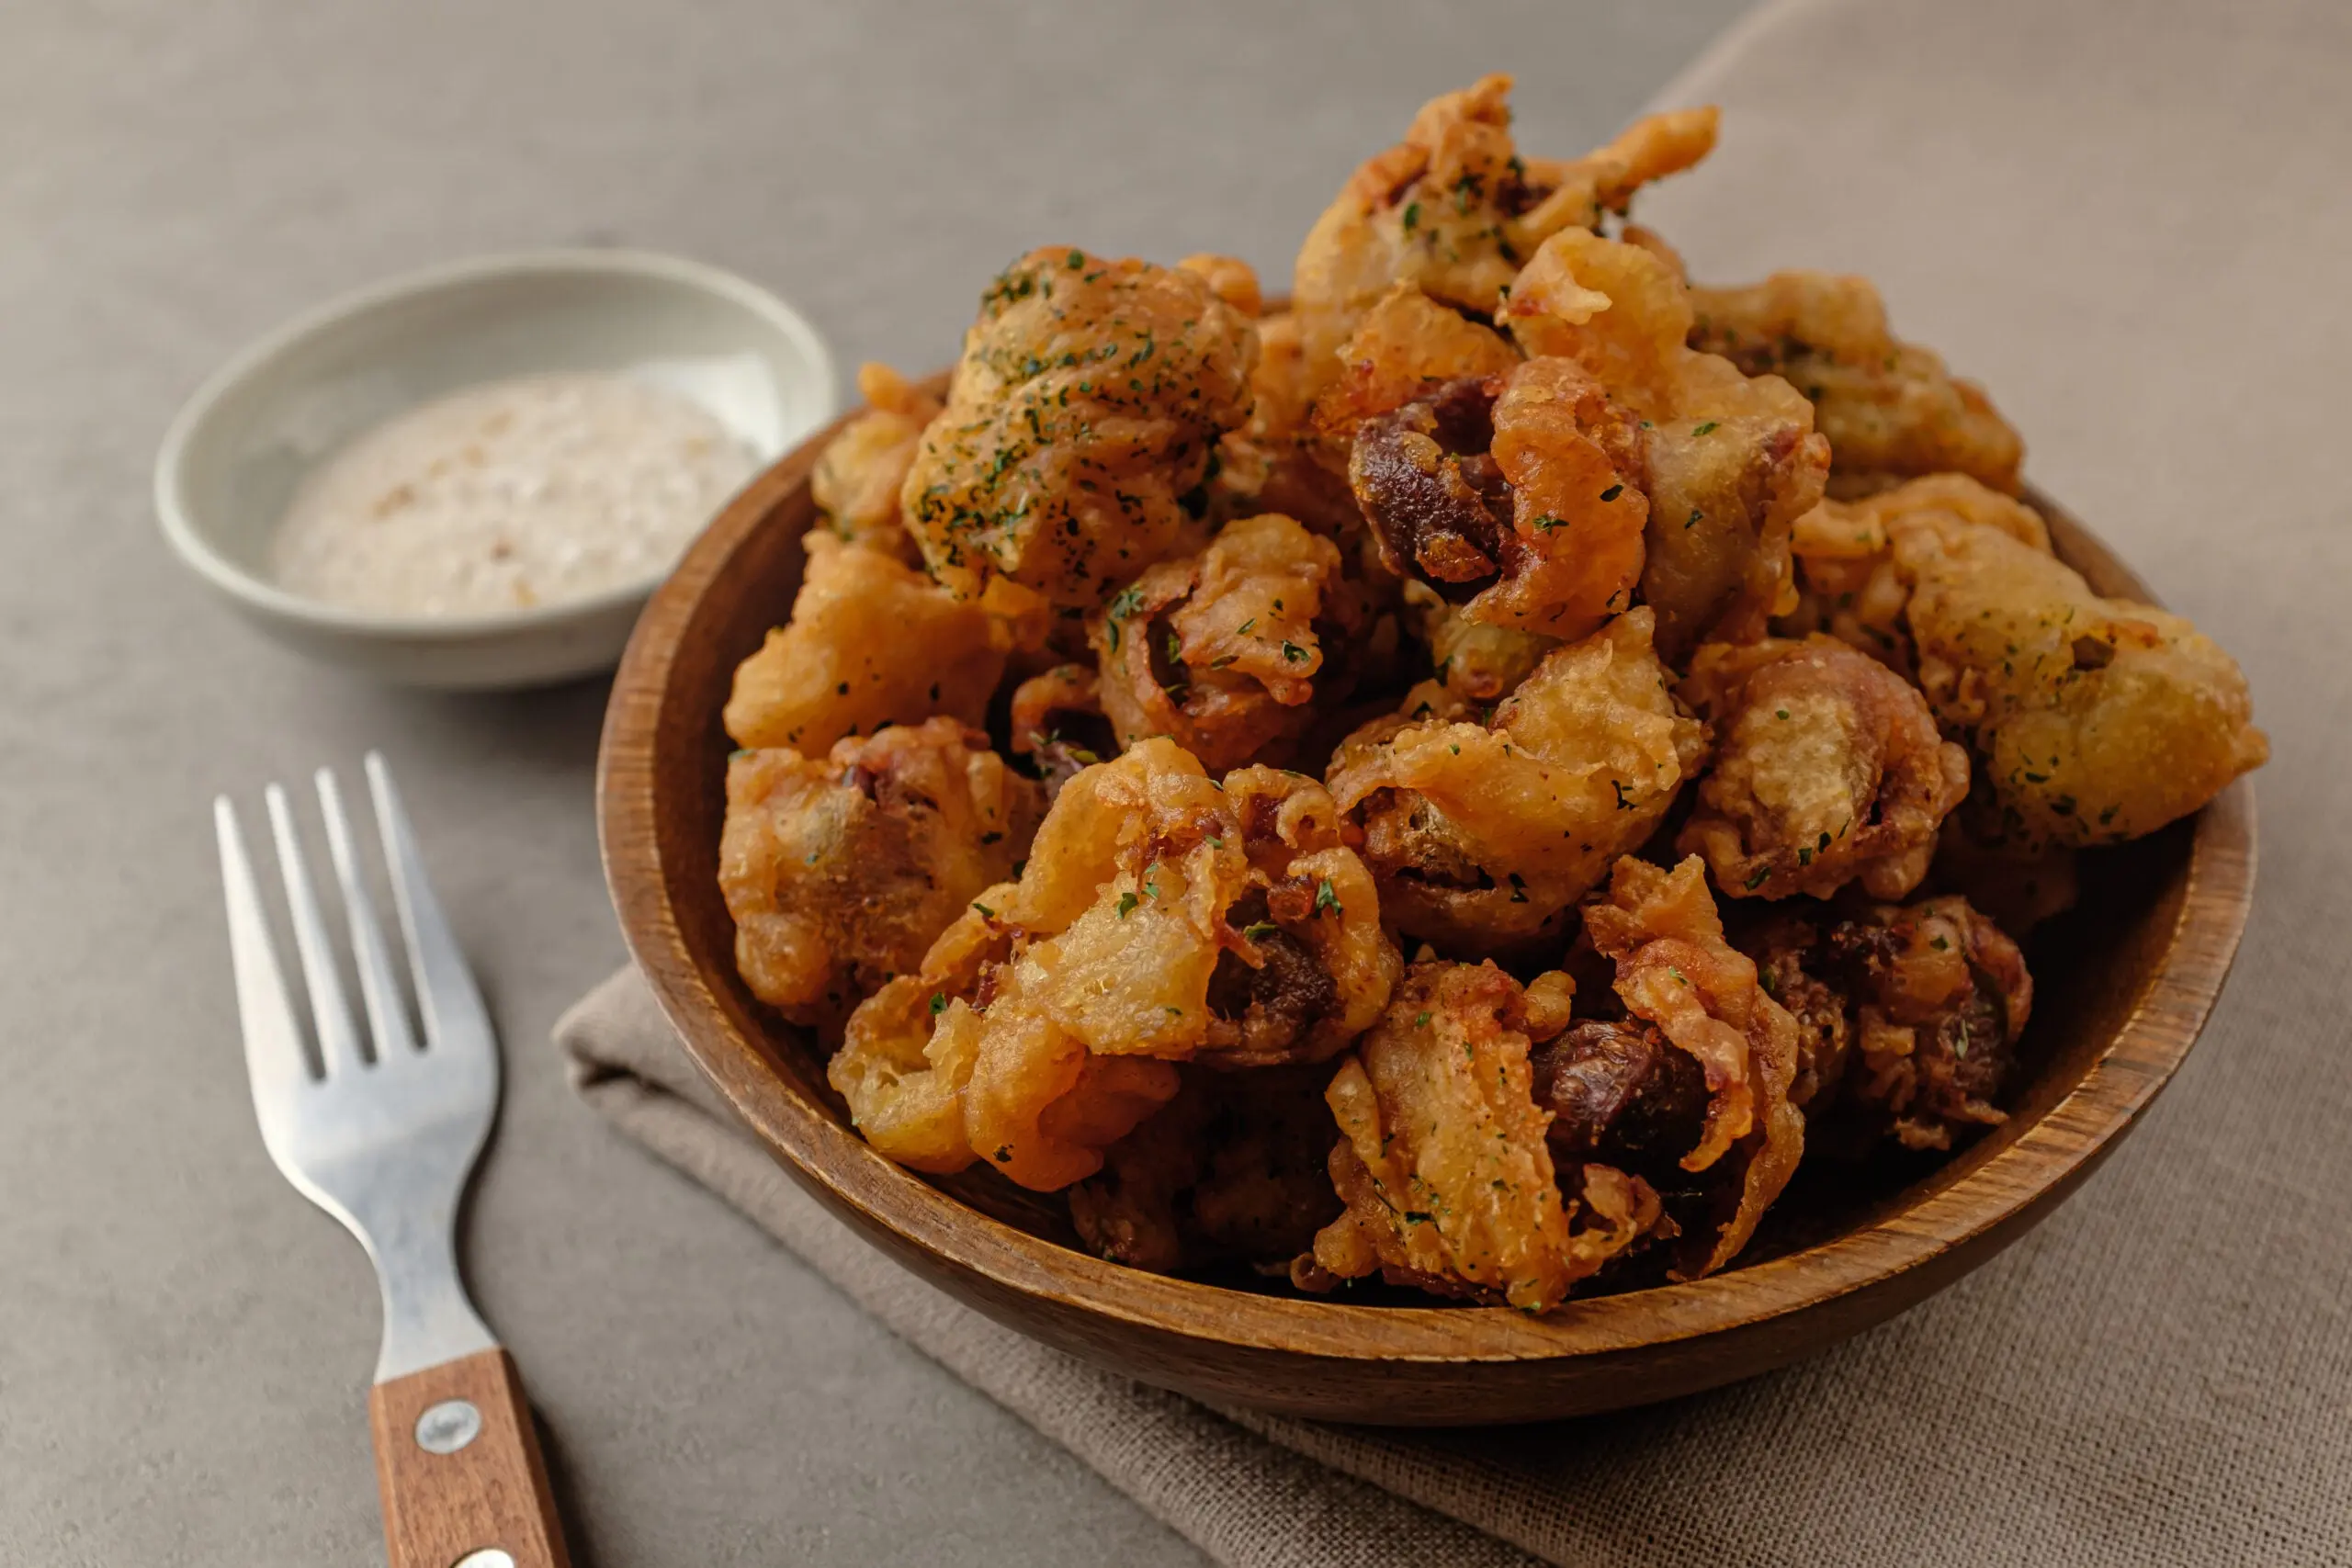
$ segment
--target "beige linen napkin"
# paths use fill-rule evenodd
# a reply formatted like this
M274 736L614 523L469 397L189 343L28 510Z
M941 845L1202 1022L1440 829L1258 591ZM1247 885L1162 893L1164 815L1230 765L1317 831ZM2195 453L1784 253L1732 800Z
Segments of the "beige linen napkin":
M1382 1433L1212 1410L1089 1368L991 1324L902 1272L820 1212L729 1118L684 1059L637 978L608 980L558 1028L583 1095L617 1126L722 1195L912 1342L1065 1445L1222 1562L1256 1568L1385 1562L1736 1563L2352 1563L2352 840L2345 715L2352 542L2342 518L2352 444L2352 6L2278 1L2094 6L2039 0L1789 0L1755 13L1659 100L1724 105L1725 146L1702 171L1645 198L1643 216L1679 243L1702 278L1736 282L1783 265L1863 271L1884 288L1897 327L1987 383L2030 440L2029 469L2246 663L2276 754L2262 775L2262 891L2233 982L2196 1054L2142 1129L2075 1199L2005 1257L1898 1321L1783 1374L1650 1410L1543 1427L1443 1434Z

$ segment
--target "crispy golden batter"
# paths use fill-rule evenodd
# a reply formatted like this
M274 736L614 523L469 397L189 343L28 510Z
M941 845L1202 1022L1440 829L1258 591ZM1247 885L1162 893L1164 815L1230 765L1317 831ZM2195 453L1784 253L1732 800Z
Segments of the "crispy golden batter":
M1892 530L1896 568L1912 585L1906 614L1922 685L1946 730L1969 735L1998 800L2005 836L2026 845L2052 842L2079 847L2138 838L2195 810L2268 755L2267 739L2253 725L2250 692L2235 661L2181 616L2093 593L2081 576L2053 557L1987 526L1895 523Z
M1069 1190L1072 1220L1088 1245L1104 1258L1163 1274L1225 1259L1287 1264L1341 1208L1328 1174L1328 1155L1337 1137L1322 1092L1332 1073L1329 1066L1273 1068L1237 1074L1186 1066L1177 1098L1108 1151L1101 1174Z
M1642 568L1647 501L1642 491L1641 434L1632 415L1610 400L1598 383L1571 359L1538 358L1519 364L1503 375L1442 382L1421 398L1357 425L1350 462L1350 481L1388 570L1462 602L1467 620L1560 638L1581 637L1627 604Z
M1793 521L1819 502L1829 464L1830 446L1813 430L1814 410L1800 393L1775 376L1748 377L1724 358L1686 347L1693 312L1680 280L1653 252L1570 228L1547 240L1514 284L1502 315L1528 354L1574 358L1596 378L1613 400L1647 422L1640 454L1649 504L1640 595L1658 615L1658 648L1674 663L1705 637L1745 642L1760 635L1789 586L1789 533Z
M1052 943L1032 949L1021 966L1031 987L1051 985L1047 1005L1062 1026L1094 1051L1247 1066L1327 1059L1369 1025L1384 1005L1401 961L1383 932L1373 879L1341 836L1340 811L1323 787L1302 775L1258 766L1234 771L1219 787L1187 752L1155 738L1067 784L1039 832L1024 873L1015 917L1032 930L1058 931Z
M1813 1081L1804 1100L1809 1123L1825 1128L1830 1141L1855 1152L1887 1136L1911 1148L1950 1148L1955 1136L2005 1120L1996 1104L2015 1072L2015 1048L2031 1012L2033 984L2016 942L1963 898L1948 895L1904 906L1876 905L1810 919L1781 918L1742 938L1741 947L1757 958L1774 994L1801 1011L1815 1040Z
M856 1008L844 1027L842 1047L828 1063L828 1081L848 1101L852 1123L876 1150L909 1168L942 1174L961 1170L976 1158L966 1134L964 1096L978 1053L979 1012L974 1010L1025 935L1004 918L1014 890L1009 882L984 889L932 944L917 972L892 978Z
M1774 630L1792 637L1824 631L1875 658L1908 679L1916 679L1911 644L1903 622L1911 587L1894 561L1889 529L1921 525L1947 529L1973 524L1995 528L2045 554L2052 548L2046 524L2031 508L1959 473L1924 477L1854 502L1826 500L1796 520L1791 534L1800 588L1797 604L1775 622Z
M1568 162L1518 157L1510 132L1509 76L1497 74L1424 105L1401 142L1362 165L1312 229L1295 261L1294 289L1312 387L1319 388L1333 375L1330 359L1367 310L1396 284L1409 281L1438 301L1490 315L1503 288L1546 238L1567 225L1596 226L1608 212L1623 212L1640 186L1696 164L1713 146L1718 114L1711 107L1646 117L1605 148Z
M1432 682L1415 689L1405 710L1350 736L1334 757L1329 777L1334 795L1364 827L1363 855L1379 881L1383 912L1397 930L1463 952L1523 942L1558 930L1573 902L1604 875L1616 857L1646 839L1703 755L1702 728L1678 707L1650 642L1652 615L1643 607L1620 616L1586 639L1556 649L1481 723L1469 707Z
M1101 705L1124 744L1155 735L1171 738L1212 771L1222 772L1255 760L1288 761L1290 746L1316 721L1318 686L1326 701L1347 693L1346 668L1326 672L1325 637L1345 640L1362 619L1356 599L1341 582L1339 547L1285 515L1267 514L1230 522L1200 554L1156 565L1111 600L1091 620L1091 637L1099 660Z
M940 938L914 986L893 981L853 1016L833 1077L865 1127L903 1100L901 1144L937 1168L956 1168L939 1131L953 1102L966 1146L1021 1186L1050 1191L1093 1175L1108 1149L1177 1091L1172 1061L1260 1067L1327 1059L1369 1026L1385 1004L1402 963L1382 929L1372 878L1340 838L1338 808L1313 780L1264 768L1238 769L1218 788L1187 753L1159 739L1072 778L1039 828L1018 884L982 895L969 921Z
M1332 374L1313 398L1306 433L1319 459L1335 473L1347 473L1357 432L1364 422L1430 395L1444 383L1503 376L1516 367L1523 357L1504 335L1430 298L1410 283L1399 283L1371 308L1336 351Z
M1061 606L1091 607L1111 585L1182 549L1206 509L1201 486L1217 439L1247 419L1257 339L1248 317L1226 303L1196 272L1093 257L1077 249L1044 249L1019 259L987 290L956 371L946 411L930 425L902 491L903 510L935 578L958 595L977 596L1001 575Z
M1864 277L1790 270L1747 287L1690 289L1696 317L1689 337L1691 347L1724 355L1749 374L1781 376L1814 402L1819 431L1830 440L1839 486L1945 472L1962 472L1998 491L2017 491L2023 443L1975 384L1951 377L1938 355L1892 336L1883 299Z
M737 966L755 994L795 1021L831 1030L863 998L892 976L915 969L932 942L982 888L1006 876L1026 850L1044 807L1038 785L1012 773L989 747L986 735L943 717L839 742L821 762L785 748L741 752L729 764L719 881L737 928Z
M922 556L902 525L899 494L927 424L942 409L940 401L905 380L888 366L870 361L860 367L856 384L868 410L852 420L820 454L810 478L810 491L827 526L839 537L918 565Z
M1689 1280L1721 1268L1738 1253L1791 1177L1803 1152L1804 1122L1788 1097L1799 1066L1796 1022L1760 988L1756 964L1728 944L1696 855L1669 872L1629 856L1618 863L1606 895L1585 908L1584 930L1597 950L1615 964L1614 990L1634 1017L1656 1025L1667 1040L1699 1062L1709 1098L1699 1141L1678 1163L1694 1174L1724 1167L1707 1182L1704 1214L1673 1213L1681 1233L1676 1276Z
M757 749L792 747L808 755L821 755L842 738L944 715L977 726L1006 662L1007 630L979 606L953 599L915 570L888 554L814 532L807 538L808 562L788 625L770 631L762 648L739 665L724 716L725 728L740 746Z
M1703 645L1678 692L1713 728L1717 739L1712 768L1700 784L1700 807L1677 838L1678 852L1703 855L1719 888L1730 896L1779 899L1801 893L1826 898L1856 879L1874 898L1901 899L1920 885L1934 854L1939 824L1967 794L1970 774L1964 749L1942 739L1922 694L1888 669L1832 637L1817 636L1806 640Z
M1316 1237L1312 1254L1294 1265L1294 1280L1310 1290L1377 1272L1393 1282L1541 1313L1559 1304L1573 1285L1622 1252L1657 1219L1657 1201L1643 1185L1604 1167L1585 1167L1577 1202L1565 1201L1545 1134L1551 1119L1532 1100L1529 1008L1518 984L1489 962L1479 965L1424 962L1409 968L1388 1011L1341 1066L1326 1096L1344 1139L1330 1153L1330 1175L1347 1211Z
M1426 585L1416 581L1407 584L1406 599L1440 681L1453 695L1471 704L1491 704L1516 688L1561 641L1556 637L1471 621L1457 605L1450 604Z

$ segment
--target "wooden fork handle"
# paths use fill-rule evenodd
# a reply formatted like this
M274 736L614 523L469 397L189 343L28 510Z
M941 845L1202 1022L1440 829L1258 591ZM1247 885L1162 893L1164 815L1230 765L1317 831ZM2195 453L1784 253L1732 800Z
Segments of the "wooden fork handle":
M493 1348L373 1386L369 1412L390 1568L571 1568L519 1373L504 1348Z

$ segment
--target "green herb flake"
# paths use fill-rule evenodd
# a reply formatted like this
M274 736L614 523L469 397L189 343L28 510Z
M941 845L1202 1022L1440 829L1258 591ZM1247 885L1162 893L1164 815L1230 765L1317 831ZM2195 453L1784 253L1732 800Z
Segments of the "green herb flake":
M1605 503L1614 502L1622 495L1624 488L1621 482L1611 486L1600 493L1599 501Z
M1344 915L1344 911L1329 878L1326 877L1318 881L1313 911L1318 915L1328 910L1335 914Z
M1712 433L1719 427L1718 422L1713 421L1706 421L1694 427L1691 434L1695 437L1702 437Z
M949 1001L943 992L934 992L929 999L929 1012L934 1018L945 1012Z
M1139 901L1137 895L1132 892L1123 892L1118 901L1116 912L1118 917L1123 919L1136 908Z

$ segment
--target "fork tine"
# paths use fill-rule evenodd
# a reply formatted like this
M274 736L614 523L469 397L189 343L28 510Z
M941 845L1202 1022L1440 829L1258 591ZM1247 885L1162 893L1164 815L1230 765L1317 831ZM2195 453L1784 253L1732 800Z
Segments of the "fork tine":
M314 780L354 946L355 960L377 1061L414 1053L415 1043L379 923L360 872L336 777L329 768L320 768Z
M266 790L266 800L288 902L291 921L318 1036L322 1072L329 1077L362 1066L356 1033L283 788L272 783Z
M273 1111L307 1083L309 1073L299 1032L261 906L260 897L233 807L227 795L216 796L214 811L232 952L232 964L251 1082L266 1135Z
M370 750L364 761L430 1050L477 1054L495 1068L496 1053L486 1009L431 886L396 786L380 752Z

